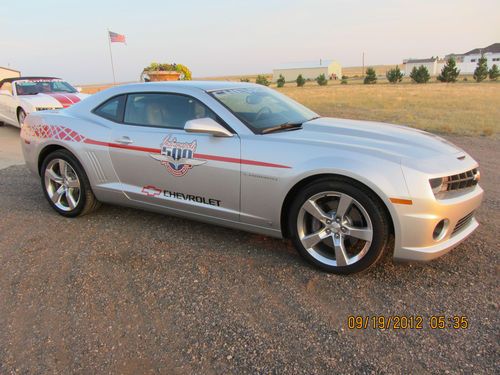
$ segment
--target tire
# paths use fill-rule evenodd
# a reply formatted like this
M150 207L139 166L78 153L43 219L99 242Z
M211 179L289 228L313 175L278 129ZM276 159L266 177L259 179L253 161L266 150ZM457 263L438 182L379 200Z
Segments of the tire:
M364 271L373 265L383 256L389 237L390 225L385 208L379 198L371 191L362 185L352 180L344 178L328 178L314 181L304 187L296 196L289 209L288 223L292 241L300 254L313 265L327 272L341 274L350 274Z
M19 127L21 128L26 117L26 112L21 108L19 108L17 112L17 116Z
M54 210L63 216L68 217L75 217L87 214L97 209L100 205L93 193L87 176L83 168L76 158L68 150L58 150L49 154L44 160L40 169L41 183L45 197Z

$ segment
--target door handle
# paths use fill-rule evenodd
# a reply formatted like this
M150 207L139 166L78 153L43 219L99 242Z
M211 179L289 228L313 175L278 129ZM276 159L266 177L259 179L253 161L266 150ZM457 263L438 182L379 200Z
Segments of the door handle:
M124 136L120 138L115 141L122 144L130 144L134 142L127 136Z

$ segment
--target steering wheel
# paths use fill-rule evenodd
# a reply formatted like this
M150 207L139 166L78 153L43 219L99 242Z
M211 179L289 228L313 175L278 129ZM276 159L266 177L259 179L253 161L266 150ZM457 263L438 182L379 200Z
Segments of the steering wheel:
M266 106L264 107L262 107L257 113L255 117L255 121L257 121L261 119L259 118L266 114L272 114L272 112L270 108Z

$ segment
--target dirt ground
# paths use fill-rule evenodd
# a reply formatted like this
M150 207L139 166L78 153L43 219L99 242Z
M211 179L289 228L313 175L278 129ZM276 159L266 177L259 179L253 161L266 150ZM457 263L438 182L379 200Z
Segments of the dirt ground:
M476 216L482 225L469 240L444 257L427 264L394 264L389 255L375 268L365 274L347 277L325 274L307 265L287 242L196 222L129 209L105 205L96 213L77 219L66 219L56 214L44 199L39 182L22 166L14 165L0 171L0 374L80 373L85 374L208 373L329 373L499 373L498 262L500 219L500 153L497 141L490 138L447 137L469 152L481 163L482 185L486 192L485 201ZM400 315L424 317L424 328L420 330L370 329L352 330L347 325L348 315L378 316ZM430 329L429 324L432 315L466 316L470 326L466 329ZM3 150L7 139L1 137L0 145Z

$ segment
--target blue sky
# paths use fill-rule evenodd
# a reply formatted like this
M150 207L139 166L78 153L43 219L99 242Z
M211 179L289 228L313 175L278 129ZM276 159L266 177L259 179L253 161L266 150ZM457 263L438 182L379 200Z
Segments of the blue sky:
M31 75L39 74L61 76L76 84L112 82L106 29L127 35L127 45L112 44L117 81L130 81L137 80L143 67L153 61L182 63L190 67L195 77L226 75L240 75L263 72L271 72L272 68L282 63L334 58L344 66L360 66L363 50L367 65L400 63L403 58L458 53L500 41L500 0L435 0L405 1L382 0L374 1L346 0L261 0L243 1L217 0L109 1L9 0L0 2L0 66L9 66Z

